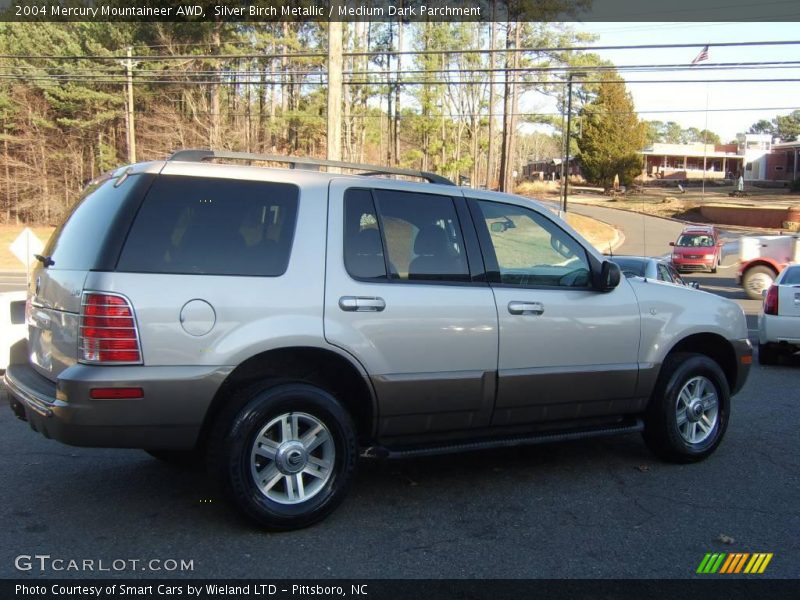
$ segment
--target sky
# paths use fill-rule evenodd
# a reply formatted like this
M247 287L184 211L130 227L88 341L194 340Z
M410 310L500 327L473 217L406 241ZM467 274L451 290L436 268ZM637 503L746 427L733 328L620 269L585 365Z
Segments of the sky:
M800 81L780 83L631 83L627 86L642 119L678 122L683 127L707 128L721 136L723 142L734 140L737 133L745 132L753 122L800 109ZM645 64L690 63L707 43L800 40L800 23L745 23L668 23L622 22L617 23L574 23L575 29L599 35L595 45L624 45L697 43L697 48L624 50L601 50L596 53L618 65ZM695 73L685 71L665 73L638 73L622 74L627 80L734 78L764 79L771 78L800 78L800 65L790 68L754 68ZM800 61L800 45L792 46L710 47L707 64L721 62ZM714 109L751 109L718 113ZM652 112L648 111L694 111L690 112Z

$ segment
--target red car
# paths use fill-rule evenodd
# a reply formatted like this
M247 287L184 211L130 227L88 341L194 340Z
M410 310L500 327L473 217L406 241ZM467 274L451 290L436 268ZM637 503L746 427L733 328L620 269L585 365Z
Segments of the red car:
M688 226L682 232L676 242L669 242L673 249L671 259L676 270L680 272L691 271L705 271L716 272L721 260L721 249L722 243L714 226Z

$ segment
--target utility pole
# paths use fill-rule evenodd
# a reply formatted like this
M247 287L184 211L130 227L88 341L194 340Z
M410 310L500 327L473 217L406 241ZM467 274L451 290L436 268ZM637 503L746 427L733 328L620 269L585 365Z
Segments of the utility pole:
M573 78L575 76L582 77L586 74L582 72L570 73L568 74L567 105L566 125L565 146L564 161L562 165L563 191L563 196L562 209L565 214L567 211L567 202L569 182L570 141L571 135L572 90Z
M133 87L132 72L133 68L132 53L132 47L127 47L127 59L125 63L126 67L127 93L127 117L126 121L127 131L127 140L128 162L132 164L136 162L136 146L134 116L133 93Z
M341 123L342 101L342 76L343 64L342 47L343 37L342 22L331 21L329 25L328 48L328 62L327 66L328 76L327 121L327 160L341 160L341 149L342 127Z

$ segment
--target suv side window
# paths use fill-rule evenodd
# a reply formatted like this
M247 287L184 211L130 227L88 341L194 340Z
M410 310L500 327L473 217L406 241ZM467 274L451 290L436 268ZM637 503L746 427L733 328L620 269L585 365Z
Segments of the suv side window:
M484 201L476 201L485 227L484 239L489 238L495 258L501 284L535 287L540 286L586 288L590 286L590 268L585 249L575 240L549 220L534 211L514 205ZM488 263L492 262L491 257L487 257ZM476 226L482 226L479 219Z
M344 243L344 258L345 266L349 274L357 279L386 280L386 270L382 240L371 192L366 189L348 189L344 197L344 220L345 224Z
M144 201L129 234L118 264L119 271L184 274L263 276L280 276L287 268L295 226L298 198L297 186L280 183L171 176L161 176L156 180Z
M380 189L370 190L350 189L345 195L345 262L348 272L356 278L384 279L388 270L390 280L405 282L434 281L439 282L471 282L462 233L452 198L438 195ZM368 197L374 198L374 206ZM386 248L386 260L382 255Z

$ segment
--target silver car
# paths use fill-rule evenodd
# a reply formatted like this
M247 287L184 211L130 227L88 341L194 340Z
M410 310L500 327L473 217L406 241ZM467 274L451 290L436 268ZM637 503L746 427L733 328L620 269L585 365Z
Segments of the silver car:
M73 445L141 448L164 460L207 461L212 475L244 514L268 529L295 529L321 520L342 501L354 476L358 455L398 458L641 431L648 446L667 461L694 462L711 455L723 438L731 408L730 399L746 382L752 354L743 312L734 302L678 286L653 286L642 280L621 278L620 270L541 204L516 196L458 187L437 175L375 166L209 151L179 151L168 160L125 166L93 182L44 250L29 289L29 339L14 346L5 378L16 414L42 435ZM360 174L214 163L219 158L356 171ZM419 182L386 178L386 174L423 179Z

